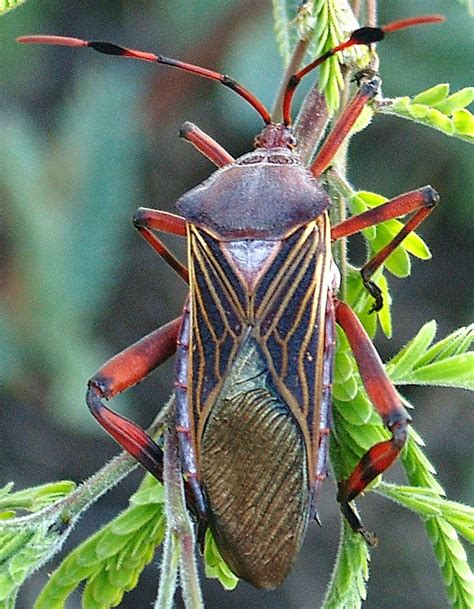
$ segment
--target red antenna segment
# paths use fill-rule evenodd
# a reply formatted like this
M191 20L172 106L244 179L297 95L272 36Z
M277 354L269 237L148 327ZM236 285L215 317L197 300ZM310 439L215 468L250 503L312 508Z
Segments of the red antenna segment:
M248 102L259 114L266 124L272 124L271 114L261 102L253 94L240 84L226 75L192 64L152 53L124 47L108 42L82 40L78 38L49 35L32 35L18 38L17 42L75 47L89 47L100 53L131 58L143 61L163 64L180 69L205 78L216 81L231 89ZM438 23L444 21L444 17L440 15L429 15L409 18L396 21L381 27L363 27L354 31L346 41L331 49L296 73L289 80L283 101L283 122L286 126L291 124L291 108L294 92L302 78L330 57L343 50L355 45L369 45L383 39L386 33L418 25Z
M444 16L440 15L428 15L404 19L393 22L381 27L363 27L354 31L351 35L348 40L331 49L296 73L289 80L283 101L283 121L285 125L291 125L291 107L293 95L295 90L302 78L330 57L343 50L355 45L368 45L383 40L386 33L418 25L438 23L445 20Z
M208 79L216 81L234 91L251 105L259 114L267 125L272 122L270 113L262 103L249 91L237 82L226 75L195 65L152 53L142 51L119 46L108 42L92 41L88 41L77 38L49 35L31 35L17 38L17 42L24 43L42 44L75 47L89 47L101 53L131 58L143 61L163 64L183 70Z

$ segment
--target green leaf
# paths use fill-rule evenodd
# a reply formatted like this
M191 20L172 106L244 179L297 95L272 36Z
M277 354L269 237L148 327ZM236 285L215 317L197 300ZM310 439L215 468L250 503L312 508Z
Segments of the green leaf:
M436 322L433 320L424 325L413 339L394 356L386 365L387 372L394 383L397 383L399 378L402 378L413 369L414 365L426 351L431 344L436 334Z
M388 436L387 432L383 427L380 417L374 411L373 406L366 396L364 391L360 390L353 402L342 402L336 399L333 403L333 415L335 432L330 441L331 461L334 467L337 480L343 480L347 478L365 452L375 444Z
M435 477L436 471L433 466L420 448L424 443L415 431L410 427L410 433L406 447L402 454L402 461L409 480L412 485L431 488L439 494L443 495L444 491L442 487L437 481Z
M453 355L467 352L474 340L474 324L458 329L428 349L415 363L413 368L417 368L437 360L444 359Z
M438 110L434 108L430 108L426 115L426 122L435 128L441 131L450 136L454 135L455 131L455 127L453 121L447 116Z
M382 481L375 491L394 500L424 517L441 516L455 528L469 542L474 543L474 508L460 503L448 500L442 496L434 489L426 487L404 486L389 484Z
M387 198L379 194L369 191L357 191L357 197L363 201L368 208L376 207L382 204L387 201Z
M15 8L23 4L26 0L0 0L0 15L2 15Z
M311 60L321 55L346 39L350 33L359 27L357 22L348 3L334 0L314 0L311 16L314 22L313 31L310 47ZM341 69L341 65L347 57L361 68L366 67L369 60L369 56L366 49L359 47L353 47L346 55L342 54L329 58L320 67L318 87L325 95L330 115L340 106L340 91L343 86L343 79ZM310 7L310 2L303 6Z
M348 353L341 349L338 349L336 355L335 359L334 372L334 383L338 384L342 384L346 382L353 374L354 368L354 364L353 359Z
M468 564L465 552L458 539L455 529L447 522L438 516L426 520L425 526L435 550L435 554L445 582L448 596L453 609L471 609L474 596L474 578Z
M73 485L68 482L45 485L17 493L12 493L12 483L0 490L0 499L4 504L12 503L25 509L35 509L40 506L46 506L32 514L0 520L0 601L5 601L5 606L12 607L19 588L26 578L54 556L61 548L81 514L105 492L137 467L132 457L121 455L102 467L97 473L73 490ZM150 430L153 436L158 433L161 418L157 418ZM62 578L67 582L68 573Z
M378 491L417 513L423 518L428 530L435 525L437 534L433 542L435 554L440 565L453 606L459 609L468 607L467 599L472 598L473 584L472 575L467 563L465 553L457 537L457 532L469 541L474 541L474 509L446 499L443 489L435 479L435 470L420 448L424 444L415 430L411 429L407 444L402 453L403 464L410 482L414 486L397 486L382 482L376 487ZM474 369L473 354L466 352L472 341L474 327L462 328L432 346L436 330L435 321L424 325L414 338L387 364L387 370L397 382L404 377L423 377L426 382L468 386L467 377L472 379ZM358 391L352 401L335 399L333 413L335 432L331 439L331 457L337 481L347 477L365 451L386 436L386 432L360 384L360 379L357 375ZM354 593L355 586L343 566L338 563L334 576ZM341 359L347 367L350 357L346 340L339 340L339 347L345 355ZM352 595L347 606L361 606L357 595ZM331 586L331 602L335 602L334 590ZM345 551L343 544L340 549L341 553Z
M346 422L350 425L364 425L368 423L373 413L373 406L363 390L359 390L351 401L344 401L338 402L337 409L339 414L343 416ZM353 374L357 374L356 369Z
M398 380L398 384L411 384L455 387L474 390L474 352L460 354L420 367Z
M0 605L13 606L18 590L24 581L40 566L59 550L63 542L60 531L51 529L44 525L20 529L11 527L5 529L4 525L10 525L9 519L0 522L0 559L1 563L0 574Z
M375 226L376 232L375 236L371 241L371 248L375 253L383 247L399 233L403 227L403 223L396 219L389 219L382 223ZM422 259L429 259L431 255L427 246L424 242L416 233L412 232L404 238L400 245L398 245L395 251L399 249L403 249ZM384 197L383 202L388 201Z
M12 493L13 484L8 484L0 490L0 508L7 508L0 519L0 606L13 607L18 590L24 581L28 577L60 549L67 536L61 525L69 525L70 519L66 511L60 507L56 508L54 503L70 494L75 485L68 481L43 485ZM18 518L14 518L18 509L26 510L35 513L34 518L30 515Z
M474 87L467 87L453 94L442 101L427 104L433 106L439 111L448 116L452 115L455 111L463 109L470 105L474 100Z
M447 591L453 607L466 608L474 596L474 577L469 567L464 549L458 539L457 532L471 542L474 542L474 508L445 499L435 489L415 487L398 486L385 483L381 483L377 488L377 492L416 512L423 518L447 587Z
M395 276L399 278L404 278L409 276L411 272L411 264L410 259L406 251L403 247L397 247L390 255L385 262L385 268L389 271Z
M429 249L422 239L415 233L410 233L387 259L384 265L391 273L398 277L405 277L409 275L411 270L411 263L407 252L421 259L430 259ZM372 254L377 253L397 235L403 227L402 223L395 219L391 219L362 232L369 243ZM357 214L385 203L387 199L379 194L366 191L361 191L353 194L350 200L352 215ZM383 331L386 335L391 336L388 328L389 312L387 308L383 313L385 325L380 318ZM386 279L381 279L382 284Z
M376 111L386 114L390 114L410 119L443 132L448 135L456 137L472 143L474 139L474 116L465 108L474 100L474 87L467 87L447 97L442 96L449 91L446 84L438 85L420 93L412 99L408 97L403 97L390 100L384 100L383 104L376 104Z
M430 516L423 519L446 585L447 593L453 608L458 609L471 609L471 602L474 597L474 579L467 563L465 552L458 539L455 528L444 517L451 518L460 532L469 538L472 533L472 509L457 503L443 500L444 491L434 477L435 469L420 449L415 439L417 434L411 434L402 458L410 484L421 487L428 487L417 490L412 489L408 491L413 500L415 492L419 492L419 497L438 502L434 507L442 512L443 516ZM420 510L420 503L416 507Z
M377 316L369 312L373 304L373 298L365 288L364 288L359 271L353 268L349 268L349 272L346 281L347 302L351 306L358 316L369 336L374 338L377 326Z
M14 511L20 509L26 510L30 512L35 512L51 504L72 492L76 486L74 482L70 481L58 481L60 482L49 483L33 487L12 493L13 483L4 487L0 493L0 510L6 509Z
M474 117L466 108L461 110L456 110L453 114L453 121L454 127L457 133L461 136L465 136L469 142L471 138L474 138Z
M353 192L349 203L351 214L352 216L360 214L364 212L368 209L368 205L364 200L363 196L360 196L359 193ZM376 235L376 226L370 226L362 231L364 236L367 240L371 240L375 239Z
M419 259L426 260L431 258L431 254L429 249L427 245L424 241L419 235L412 231L402 242L403 248L408 252Z
M336 384L334 385L333 392L334 398L346 402L353 400L357 393L358 389L358 384L356 379L353 376L348 378L345 382Z
M367 593L366 588L369 575L369 553L367 544L361 535L355 534L344 522L342 535L335 566L327 593L321 609L360 609Z
M407 107L408 112L413 118L418 119L425 119L428 115L430 110L429 106L424 105L411 102Z
M143 569L152 559L157 546L162 542L164 534L164 518L163 495L159 483L148 475L137 494L132 497L128 508L94 535L71 552L53 573L37 599L34 609L62 609L71 593L85 580L86 585L83 594L83 606L90 609L105 609L119 604L125 592L134 588ZM150 503L145 503L147 495L150 499ZM157 497L160 501L154 502Z
M207 529L205 539L205 547L204 552L206 577L211 578L218 579L222 585L227 590L234 590L240 579L234 575L222 558L209 529Z
M413 103L431 106L438 104L446 99L449 93L449 84L445 83L441 83L430 88L420 93L413 98Z
M355 269L349 267L349 273L346 279L346 299L356 312L369 335L373 337L375 333L377 320L378 320L384 333L387 337L391 336L390 296L388 290L387 281L380 268L376 275L375 282L383 290L384 308L375 316L368 314L368 310L372 307L372 303L368 296L368 292L362 288L362 283ZM417 234L412 232L399 244L386 263L387 269L397 276L405 276L410 273L411 263L407 252L421 259L427 259L431 257L430 251L425 243ZM328 177L330 185L340 196L349 201L352 216L358 215L384 203L388 200L379 194L367 191L354 192L351 186L341 177L330 173ZM403 229L403 224L394 218L375 226L371 226L361 231L369 244L369 252L373 255L378 252L394 238Z
M429 384L437 386L449 386L470 389L474 388L474 352L467 352L474 338L474 325L460 329L430 347L433 340L436 328L435 322L429 322L420 331L387 365L387 371L394 382L398 384Z
M351 129L350 134L358 133L365 129L371 122L374 116L374 112L370 106L366 105L358 117ZM342 89L342 83L341 86Z

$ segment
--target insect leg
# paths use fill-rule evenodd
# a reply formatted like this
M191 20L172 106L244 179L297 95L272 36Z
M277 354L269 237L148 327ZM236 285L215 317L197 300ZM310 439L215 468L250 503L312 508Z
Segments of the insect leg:
M377 93L380 87L381 79L376 75L371 73L360 78L360 86L358 91L336 122L333 128L318 152L309 169L315 177L319 177L323 172L329 166L349 132L365 106Z
M332 228L331 237L334 240L354 234L365 228L410 213L414 213L405 225L393 239L367 262L361 269L361 273L364 284L375 300L371 311L379 311L383 305L382 294L377 285L371 281L371 277L409 233L415 230L431 212L439 200L439 195L431 186L427 186L401 195L377 207L343 221Z
M326 308L324 346L322 368L322 389L320 402L319 425L319 435L318 458L316 468L316 480L311 499L310 517L314 518L319 524L319 519L317 511L317 502L322 485L328 474L329 446L329 435L331 431L332 423L332 412L331 405L333 381L334 360L334 356L336 344L335 339L335 318L334 303L332 295L332 291L329 290Z
M218 167L222 167L229 164L232 164L235 160L222 146L211 137L200 129L194 124L190 122L186 122L180 127L179 136L189 142L201 153Z
M139 426L105 406L102 400L108 400L128 389L144 379L147 375L170 357L176 350L178 334L182 321L180 317L154 331L109 360L89 381L86 402L92 414L100 424L120 445L124 449L136 459L153 475L161 481L162 477L162 465L163 455L162 451L147 433Z
M151 246L173 269L187 284L188 282L188 270L172 253L156 235L151 230L156 230L180 236L186 236L186 225L185 221L182 217L162 211L144 208L139 208L135 213L133 219L133 224L140 234Z
M368 484L387 469L398 457L406 441L408 433L407 426L411 419L404 407L393 385L387 375L381 360L371 341L357 317L348 305L336 300L336 320L346 334L355 357L364 386L371 401L392 435L391 439L377 444L370 448L361 459L347 480L339 485L338 500L341 505L341 509L353 529L367 535L360 521L349 504L353 499L365 489Z

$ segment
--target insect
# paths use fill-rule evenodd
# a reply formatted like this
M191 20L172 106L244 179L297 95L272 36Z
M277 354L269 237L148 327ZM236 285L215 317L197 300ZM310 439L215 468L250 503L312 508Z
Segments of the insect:
M235 574L259 588L273 588L281 584L292 567L310 519L316 517L316 499L327 470L331 391L336 322L346 334L356 359L365 389L392 436L369 449L347 479L339 483L338 502L352 529L374 543L351 506L351 501L394 462L406 442L410 418L385 372L381 360L353 310L337 297L339 274L331 255L331 242L387 220L411 213L410 218L394 239L361 268L362 281L375 300L372 310L380 310L383 296L371 278L400 242L429 215L439 198L430 185L399 196L378 207L331 226L328 217L329 198L319 181L366 104L377 95L381 79L370 69L358 75L358 92L342 113L308 167L303 165L295 149L297 144L291 126L292 95L301 79L333 54L355 45L372 45L389 32L416 25L442 21L441 16L424 16L397 21L380 28L363 27L353 32L349 39L301 69L289 80L282 102L283 122L277 124L262 103L242 85L222 74L177 60L108 43L55 36L26 36L19 41L91 48L102 53L169 65L221 83L236 92L258 112L266 125L256 139L255 150L235 159L207 134L186 122L180 133L219 168L205 182L183 195L176 203L180 215L140 207L134 217L134 225L156 252L189 284L189 295L181 315L109 360L88 383L87 404L94 417L116 441L158 479L162 480L163 451L143 429L110 409L104 402L136 384L175 353L176 426L188 504L202 527L210 527L223 558ZM188 246L188 267L183 266L157 236L156 231L186 237Z

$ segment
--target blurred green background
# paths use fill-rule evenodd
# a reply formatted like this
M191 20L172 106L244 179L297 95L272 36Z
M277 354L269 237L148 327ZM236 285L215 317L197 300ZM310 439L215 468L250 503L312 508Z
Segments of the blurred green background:
M104 57L85 51L16 45L15 37L30 33L50 33L109 40L219 69L235 77L270 106L283 68L275 45L270 0L116 1L32 0L0 19L0 139L2 147L0 158L0 484L14 479L19 487L64 477L82 480L118 451L115 445L93 420L84 403L86 381L107 358L180 313L186 288L135 233L129 219L140 204L172 211L174 200L213 171L209 162L176 136L184 120L194 121L236 156L250 149L261 124L254 111L230 92L214 84L170 69ZM472 320L472 221L474 153L468 144L402 120L381 116L353 142L349 174L354 186L390 196L430 183L440 191L442 203L420 231L432 249L432 262L415 262L409 280L391 280L394 303L394 337L377 341L383 357L390 357L427 319L438 319L439 337ZM440 82L450 82L453 91L473 83L472 57L474 21L459 2L458 1L380 2L380 23L415 14L442 12L449 18L443 26L415 29L390 36L379 49L385 96L411 95ZM367 525L379 533L379 547L373 554L367 609L408 607L444 609L447 603L423 528L416 517L374 495L359 502ZM324 487L320 511L324 527L311 526L297 566L280 590L266 594L241 583L235 592L225 593L216 582L205 582L207 607L302 609L317 607L327 585L337 546L339 515L332 481ZM416 407L415 425L427 442L427 450L451 499L470 501L474 493L469 395L458 391L419 389L406 392ZM172 361L114 405L145 425L172 391ZM99 503L74 534L76 542L123 506L138 477L124 483ZM147 569L137 590L124 599L123 607L138 607L153 600L158 574L156 562ZM44 570L26 585L20 607L29 608L45 579ZM169 241L183 257L185 247L177 239Z

